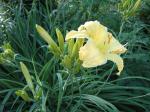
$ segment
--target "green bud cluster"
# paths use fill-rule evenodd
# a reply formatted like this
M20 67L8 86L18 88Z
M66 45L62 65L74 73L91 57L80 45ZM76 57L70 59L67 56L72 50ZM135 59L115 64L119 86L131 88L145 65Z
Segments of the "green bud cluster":
M141 0L122 0L121 3L118 4L118 9L119 11L122 15L124 20L127 20L129 17L134 16L139 8L140 4L141 4Z
M78 72L79 72L79 70L81 66L81 61L79 59L79 54L78 52L80 48L83 44L84 40L82 39L77 39L75 42L74 39L70 39L70 40L66 42L65 43L64 38L61 32L57 27L56 32L58 43L58 44L55 42L45 29L38 25L36 25L36 28L41 37L47 42L50 50L50 52L52 52L57 59L61 61L61 62L60 66L61 65L66 69L72 73L74 74Z

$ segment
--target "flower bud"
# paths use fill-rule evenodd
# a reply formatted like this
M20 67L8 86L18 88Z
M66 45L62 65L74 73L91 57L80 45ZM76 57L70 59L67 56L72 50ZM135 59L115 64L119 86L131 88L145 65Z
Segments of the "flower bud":
M41 37L50 45L52 49L55 53L60 55L61 52L60 49L52 38L45 29L40 26L41 25L36 25L36 28Z
M31 76L26 66L23 62L20 62L21 70L22 71L26 81L28 85L28 86L32 92L33 96L34 96L35 93L34 88L34 87Z
M21 97L24 101L29 102L31 101L31 98L29 96L26 91L22 90L17 90L15 93L16 95Z
M64 39L62 34L60 30L57 28L56 31L57 36L58 40L59 46L62 52L64 51Z
M83 44L84 40L83 42L83 39L77 39L75 44L74 44L71 56L73 58L74 57L76 57L80 54L78 52L80 48Z

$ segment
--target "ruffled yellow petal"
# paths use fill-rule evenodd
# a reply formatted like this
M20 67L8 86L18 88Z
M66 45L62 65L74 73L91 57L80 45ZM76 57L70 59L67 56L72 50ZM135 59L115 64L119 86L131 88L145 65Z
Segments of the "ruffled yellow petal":
M67 40L73 38L87 38L88 36L84 31L80 31L80 32L72 30L73 31L68 32L65 39Z
M108 54L107 57L107 59L115 63L116 63L117 67L118 67L118 71L120 71L116 74L119 75L120 75L120 74L123 69L124 65L123 60L119 55L115 54Z
M86 31L89 36L89 38L93 39L94 40L96 44L102 45L107 38L108 35L107 28L99 23L98 21L88 21L90 22L86 22L83 26L82 24L78 29L78 31L84 31L82 30Z
M99 65L105 64L107 61L104 55L100 53L99 49L95 46L95 42L94 44L92 40L88 40L88 41L84 46L80 48L79 55L80 60L84 61L83 62L82 66L87 68L91 67L95 67Z
M105 43L108 44L108 48L109 46L108 51L111 53L116 54L120 54L124 53L127 49L121 44L120 43L120 42L113 37L111 33L109 33L107 42Z

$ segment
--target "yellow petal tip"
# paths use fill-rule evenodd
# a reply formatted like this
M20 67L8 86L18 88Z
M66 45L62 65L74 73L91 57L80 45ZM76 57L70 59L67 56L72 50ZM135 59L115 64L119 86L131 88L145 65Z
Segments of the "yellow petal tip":
M20 65L23 65L23 62L20 62Z
M115 73L118 74L116 75L120 76L120 73L122 72Z
M36 28L40 27L38 26L40 25L36 24Z

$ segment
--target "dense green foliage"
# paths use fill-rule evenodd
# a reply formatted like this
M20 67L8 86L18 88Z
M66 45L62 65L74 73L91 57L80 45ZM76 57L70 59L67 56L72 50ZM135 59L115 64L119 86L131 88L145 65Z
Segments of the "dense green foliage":
M2 6L9 10L10 19L11 23L11 27L7 27L3 29L3 33L0 32L1 36L7 37L7 39L2 39L10 43L15 54L14 58L7 60L0 64L0 112L29 112L102 112L150 112L150 43L149 16L150 8L149 0L143 0L136 14L131 16L126 20L124 22L121 12L118 11L118 6L119 0L39 0L21 1L14 0L15 2L9 0ZM61 65L59 60L51 54L45 42L40 37L36 30L35 25L38 24L44 27L56 42L57 38L55 31L56 27L60 29L64 37L67 31L75 29L86 21L90 20L97 20L108 27L109 31L112 32L115 37L119 39L122 44L127 44L128 51L123 56L125 63L125 68L119 77L115 74L116 66L110 62L105 65L90 69L84 69L81 67L80 73L74 74L70 73ZM39 93L39 98L33 98L31 94L35 92L30 91L29 82L26 82L20 66L21 61L26 64L27 68L29 71L33 84L36 88L36 92ZM17 95L15 93L24 88L27 88L26 90L32 101L26 101ZM9 25L3 22L4 27L5 26Z

